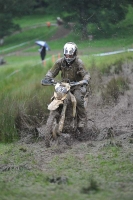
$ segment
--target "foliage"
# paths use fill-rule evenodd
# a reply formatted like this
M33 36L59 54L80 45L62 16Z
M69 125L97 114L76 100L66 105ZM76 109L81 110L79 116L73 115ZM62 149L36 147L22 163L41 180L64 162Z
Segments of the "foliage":
M55 13L61 13L64 20L77 23L77 24L79 28L78 29L82 32L82 36L83 38L87 38L88 36L88 32L87 27L88 23L91 23L96 24L97 28L100 29L107 30L110 26L110 24L116 24L123 19L124 19L127 12L127 9L129 1L125 0L122 0L121 3L115 1L115 0L106 2L108 1L102 0L103 1L96 0L94 4L93 0L90 1L86 0L80 1L80 0L75 3L75 1L73 0L69 0L66 2L58 0L58 1L50 0L48 5L50 10L55 10ZM55 5L59 5L58 7Z
M94 1L92 0L88 2L87 0L79 1L76 3L72 0L65 2L58 0L56 2L52 0L27 0L26 2L22 2L19 0L12 1L6 0L5 1L1 0L0 5L0 22L1 26L0 33L0 38L2 38L7 35L11 33L15 30L19 28L19 24L15 24L14 21L14 17L18 17L23 16L27 14L39 14L43 17L47 13L58 16L60 14L63 18L65 22L71 22L75 24L74 29L77 33L77 31L82 33L82 37L83 39L87 39L89 33L90 35L92 31L90 27L88 32L88 25L94 27L95 31L98 30L99 35L100 34L104 34L105 35L110 32L112 28L112 24L118 24L118 22L124 19L128 10L128 6L130 2L130 0L122 0L120 4L119 3L114 1L114 0L110 2L96 0L94 5Z
M36 117L38 119L38 123L43 121L43 119L45 115L47 102L49 101L51 94L50 90L43 90L42 86L41 86L40 82L41 76L43 79L43 74L41 73L46 73L44 68L43 68L39 65L35 65L31 69L31 66L25 65L24 64L22 69L14 72L14 68L3 69L3 74L1 69L1 76L0 93L1 91L0 104L1 109L0 118L1 123L0 126L0 140L4 142L10 142L14 140L18 137L17 130L16 121L22 114L27 115L29 115L33 123L34 121L35 123Z
M32 125L36 124L38 126L42 123L45 118L47 111L46 106L49 101L53 91L51 87L43 87L40 85L40 81L46 73L47 70L51 68L52 64L51 60L47 61L47 65L45 68L38 64L39 58L38 56L31 57L22 56L17 58L17 56L13 57L14 56L8 58L8 63L1 67L0 80L1 81L0 88L1 97L0 98L0 105L1 109L0 118L1 123L0 126L0 140L7 142L15 140L18 136L17 130L19 125L23 123L19 120L27 120L27 124ZM104 62L105 66L103 67L108 67L108 64L113 62L116 63L119 57L113 56L109 59L105 58L107 57L101 58L97 57L93 57L93 61L90 57L89 59L83 56L82 58L87 68L90 68L90 72L92 77L91 86L92 84L92 89L97 91L101 90L101 70ZM128 89L128 80L121 78L117 78L119 79L115 80L108 84L107 89L103 92L104 96L104 99L110 100L110 97L114 99L114 93L117 100L119 94L123 94L124 91ZM129 57L129 54L123 54L123 58L125 55L125 59Z
M0 22L1 26L0 33L0 39L4 38L3 37L8 35L12 32L16 30L19 30L19 26L14 24L12 21L12 14L8 13L9 14L0 14Z
M132 154L133 133L131 139L125 137L129 136L125 134L124 140L120 136L119 140L123 142L121 146L111 145L106 140L104 145L103 141L92 141L91 146L86 142L77 143L72 147L53 147L49 149L45 149L43 140L32 144L20 143L16 142L9 144L0 143L0 195L1 199L20 200L42 200L46 199L53 200L66 200L70 199L77 200L89 199L94 200L110 200L114 199L121 200L129 200L133 199L133 172ZM46 90L40 86L40 80L53 63L47 62L45 68L38 64L40 60L37 54L35 56L28 54L16 54L14 51L11 55L5 56L7 63L0 67L0 106L1 110L0 115L0 141L5 141L7 142L14 141L17 135L15 128L15 119L19 111L30 115L30 117L38 116L38 110L45 110L45 106L51 95L51 88ZM123 59L127 61L128 59L133 60L133 56L131 52L103 57L93 56L89 55L98 52L102 52L109 51L122 46L132 45L132 38L126 37L127 40L118 38L115 41L111 40L99 40L92 42L82 42L76 37L69 36L65 39L61 39L56 41L51 41L50 45L53 54L56 54L60 48L62 52L62 46L65 40L76 40L78 43L80 56L89 70L90 67L99 69L95 76L100 78L100 71L107 68L113 64L119 64L119 61ZM122 84L126 85L121 78L117 82L119 88ZM11 45L16 42L13 39ZM28 51L32 52L32 48ZM125 91L125 86L123 87Z
M47 91L40 86L40 80L46 72L52 65L51 60L50 62L46 61L47 65L44 69L40 64L40 58L37 53L39 47L34 44L34 47L29 45L33 45L33 41L34 37L39 37L39 40L41 35L47 39L56 31L57 27L51 27L51 30L47 29L41 27L31 32L31 30L25 30L21 33L16 34L6 38L5 43L5 48L13 48L13 44L15 48L6 52L14 53L7 56L5 55L6 64L0 67L0 87L1 99L0 107L1 105L0 121L2 122L0 126L0 141L11 141L16 138L17 134L15 127L15 120L24 115L30 115L33 123L36 113L39 117L40 123L42 118L42 110L46 113L46 106L52 94L52 90L49 88ZM132 37L126 37L126 40L122 38L115 39L117 40L110 39L108 40L106 39L90 41L81 41L79 36L73 33L72 33L66 37L53 41L48 41L52 51L48 52L48 57L49 61L52 57L52 55L57 55L54 59L58 59L58 52L62 53L62 47L66 41L74 41L77 43L79 50L79 55L83 60L87 68L91 68L90 72L95 79L92 79L92 87L97 84L94 83L93 80L98 81L96 91L99 91L101 88L100 81L101 83L101 72L106 72L110 66L115 65L115 72L119 72L121 69L122 60L133 59L133 55L129 52L121 54L107 56L105 57L98 57L90 54L101 52L110 51L116 49L120 46L132 44ZM33 24L32 18L27 17L20 21L25 28L28 25ZM24 42L28 40L31 40L31 43L26 43L24 47L15 47L18 42ZM21 50L21 53L17 53L16 50L17 49ZM121 93L126 89L122 86ZM4 50L4 47L0 47L0 50ZM119 89L122 84L120 80ZM33 57L33 52L37 52L36 53ZM37 22L39 22L39 18L37 18ZM45 93L45 99L43 98ZM36 20L33 18L34 22Z
M116 103L120 94L124 94L125 91L129 89L129 83L128 79L123 78L125 77L120 76L116 78L113 78L110 80L105 88L103 88L102 92L102 96L103 102L108 104L109 102L109 104L113 102Z
M12 1L14 0L1 0L0 3L0 22L1 26L0 31L0 38L4 38L3 37L8 35L12 32L17 29L19 29L19 26L14 24L13 22L13 18L16 16L18 16L18 17L25 14L29 13L32 9L35 2L35 0L27 0L26 2L24 1L18 0Z
M51 15L45 15L47 14L43 15L39 14L38 15L33 13L34 14L28 15L26 15L20 18L16 17L14 18L13 22L19 24L20 24L21 28L24 29L31 28L36 26L36 27L40 28L40 26L46 25L46 22L49 21L52 23L55 23L56 19L55 16Z
M104 67L101 71L102 73L107 75L112 74L120 74L121 71L122 73L122 65L124 61L123 59L119 59L117 60L113 63L112 63L105 68Z

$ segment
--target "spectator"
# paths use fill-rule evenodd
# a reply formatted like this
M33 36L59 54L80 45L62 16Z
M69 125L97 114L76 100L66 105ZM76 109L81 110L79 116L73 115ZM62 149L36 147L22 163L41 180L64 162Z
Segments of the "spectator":
M2 65L6 63L3 58L4 57L0 57L0 65Z
M62 25L63 24L63 20L59 17L57 17L57 23L58 25Z
M50 48L48 44L44 41L36 41L35 43L40 46L39 53L40 51L40 56L43 63L44 65L45 63L46 51L50 51Z
M50 28L51 26L51 22L46 22L47 27Z

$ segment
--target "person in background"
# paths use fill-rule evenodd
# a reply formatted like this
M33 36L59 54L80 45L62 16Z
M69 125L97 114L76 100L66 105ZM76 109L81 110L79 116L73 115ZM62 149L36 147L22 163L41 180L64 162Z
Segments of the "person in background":
M63 20L59 17L57 17L57 24L58 26L63 25Z
M49 46L46 42L47 41L36 41L35 43L40 46L39 53L40 51L40 55L43 65L45 65L45 63L46 51L50 51L50 47Z
M72 94L74 95L77 101L77 105L78 125L78 129L81 134L84 130L85 125L86 127L86 114L84 102L84 98L87 93L87 86L90 80L90 75L88 71L86 70L82 61L82 60L77 57L78 53L78 49L76 44L73 42L68 42L64 45L63 52L64 56L56 61L54 65L46 74L44 78L46 80L50 80L56 77L61 70L61 78L69 80L71 82L75 82L82 81L83 83L83 85L73 86L71 89Z

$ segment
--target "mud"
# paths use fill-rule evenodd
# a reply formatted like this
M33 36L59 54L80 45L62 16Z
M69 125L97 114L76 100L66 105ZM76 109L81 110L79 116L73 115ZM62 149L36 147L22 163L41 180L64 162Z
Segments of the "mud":
M124 92L123 94L119 94L119 96L117 102L110 102L110 104L103 103L100 95L95 93L95 94L89 97L88 108L87 112L88 120L88 128L90 128L96 135L97 133L97 140L107 139L109 137L115 137L121 135L125 138L127 134L132 134L133 132L133 78L132 80L133 75L132 71L133 67L133 63L132 62L130 63L124 63L122 66L122 70L119 75L127 79L128 79L129 85L129 89ZM106 76L102 76L102 84L104 84L104 88L110 79L119 76L115 74L110 75ZM93 133L92 136L93 138Z
M86 110L87 112L87 126L85 129L84 133L80 133L75 137L73 134L65 132L55 141L51 141L52 150L48 150L53 154L57 154L65 152L68 149L74 148L78 145L85 142L89 148L94 148L98 150L98 146L105 145L109 139L110 144L119 146L128 144L133 142L133 78L132 80L133 74L133 62L131 62L122 64L122 70L117 74L113 73L111 68L110 73L99 76L97 70L92 76L92 83L94 82L95 88L94 86L88 98L88 102ZM128 80L129 88L122 93L119 94L117 101L110 100L110 103L105 103L102 98L102 94L97 87L102 88L106 88L106 86L111 79L118 76L122 76ZM45 137L45 124L40 127L36 130L40 133L35 134L35 129L29 133L26 137L22 137L20 141L22 143L32 144L32 145L40 148L42 145L45 149L44 141ZM34 133L32 136L32 132Z

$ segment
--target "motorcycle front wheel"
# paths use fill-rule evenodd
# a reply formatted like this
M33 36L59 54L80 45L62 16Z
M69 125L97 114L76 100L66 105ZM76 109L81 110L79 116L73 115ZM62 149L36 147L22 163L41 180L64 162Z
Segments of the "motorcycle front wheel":
M54 140L56 137L57 121L58 117L59 117L59 113L56 111L51 111L47 120L45 131L45 145L47 148L50 147L50 142L53 136Z

